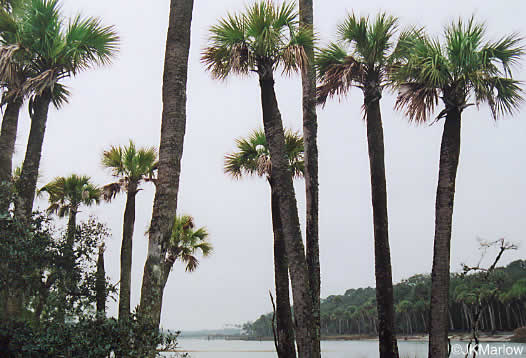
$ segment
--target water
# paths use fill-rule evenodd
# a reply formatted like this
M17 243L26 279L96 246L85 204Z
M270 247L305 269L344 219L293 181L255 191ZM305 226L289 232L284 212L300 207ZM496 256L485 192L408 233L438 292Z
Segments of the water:
M218 340L190 339L180 338L178 347L183 351L190 352L191 358L276 358L274 343L270 341L234 341ZM322 341L322 358L378 358L378 341ZM511 358L526 357L526 344L502 343L481 343L481 350L476 357L507 357ZM427 342L399 341L400 358L427 358ZM465 357L461 352L466 350L466 343L452 342L453 351L452 358Z

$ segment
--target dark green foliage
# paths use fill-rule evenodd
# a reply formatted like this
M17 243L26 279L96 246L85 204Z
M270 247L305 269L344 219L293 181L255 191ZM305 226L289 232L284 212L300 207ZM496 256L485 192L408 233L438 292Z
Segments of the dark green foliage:
M487 281L483 278L484 272L467 275L452 273L449 300L449 307L454 331L469 332L471 328L469 317L471 313L470 306L475 303L470 300L482 298L484 308L480 324L482 331L511 331L526 324L526 264L526 260L517 260L504 267L497 268ZM321 300L321 331L323 335L375 334L377 321L376 314L375 289L369 287L347 290L344 295L333 295ZM396 331L406 334L427 333L429 326L429 303L431 288L430 275L418 274L394 285L394 297L397 314L396 319ZM246 323L243 327L246 334L256 336L272 336L271 323L272 314L263 315L254 322Z
M112 318L103 320L91 318L81 318L77 323L49 323L38 329L29 326L21 322L4 322L0 324L0 356L18 358L76 357L85 358L97 358L110 357L111 353L132 358L141 358L146 356L149 351L157 348L163 350L176 348L177 334L164 334L155 327L138 319L137 315L132 315L128 321L120 322Z
M134 312L127 321L121 322L96 313L97 285L100 291L101 278L97 279L97 264L100 260L101 246L109 236L108 228L92 218L76 227L73 245L73 262L64 254L68 239L65 231L55 229L53 220L45 214L35 213L29 222L19 222L8 209L0 214L0 297L2 301L0 308L0 357L27 358L31 357L102 358L113 354L120 357L143 358L154 349L174 349L176 335L164 334L147 320L141 320ZM13 192L9 185L1 184L0 189L1 199L12 204L15 200ZM104 290L111 295L116 291L103 277Z

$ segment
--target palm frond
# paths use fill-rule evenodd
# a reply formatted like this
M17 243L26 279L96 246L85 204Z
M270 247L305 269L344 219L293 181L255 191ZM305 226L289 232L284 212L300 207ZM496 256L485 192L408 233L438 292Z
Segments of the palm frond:
M320 85L317 89L317 102L320 104L325 104L327 98L337 95L342 96L348 93L352 86L356 84L363 84L366 73L366 69L363 64L358 61L353 57L348 55L344 49L333 43L326 48L320 51L317 56L316 61L319 74Z
M103 152L101 162L103 167L111 169L113 176L120 178L125 182L133 182L138 183L143 180L151 180L157 167L158 155L156 147L143 147L137 148L134 142L130 140L128 146L112 146L107 150Z
M87 206L94 204L98 204L100 200L101 190L91 182L91 178L87 176L81 176L74 174L67 177L57 177L37 191L38 195L45 193L49 194L49 199L51 212L56 213L61 217L67 214L71 207L77 208L79 205L83 204Z
M168 251L172 261L179 260L186 264L186 272L192 272L200 265L196 255L199 251L205 257L210 255L213 249L212 244L206 240L208 240L208 231L203 227L194 230L194 222L193 217L186 215L174 217L174 223L171 237L167 244Z
M208 46L203 50L201 60L207 70L211 73L214 78L224 79L231 74L245 75L253 71L257 71L259 66L263 64L271 66L273 70L281 66L285 73L301 70L306 66L308 60L305 54L305 48L313 46L313 37L312 30L300 27L298 21L298 15L295 2L284 2L279 6L268 0L261 0L245 8L245 12L238 14L228 14L224 19L220 19L217 25L211 27L209 33Z
M65 33L64 46L63 50L59 54L58 59L64 67L66 72L70 72L74 75L80 71L85 70L94 65L105 65L109 64L118 51L120 41L115 29L113 26L103 26L100 19L91 17L83 18L78 14L69 24Z
M272 167L270 153L267 143L264 131L261 129L256 129L248 137L236 139L236 146L238 151L225 155L225 161L224 172L239 180L243 175L254 175L270 177ZM295 177L301 177L303 173L304 163L303 164L304 152L303 139L299 133L288 129L285 132L285 146L286 152L289 162L289 168Z
M119 194L122 188L123 184L123 182L119 181L120 182L111 183L103 186L102 189L102 195L105 201L110 202Z
M495 61L500 63L503 69L503 74L506 76L511 76L511 69L513 66L518 64L520 57L524 55L524 46L521 44L524 42L524 38L517 33L513 33L500 39L500 40L493 42L488 42L482 49L480 55L483 63L487 63Z
M511 69L524 53L524 48L521 44L522 38L515 34L508 35L495 42L484 42L486 28L483 23L478 23L472 17L466 21L459 19L445 28L445 44L424 35L410 37L400 58L390 74L393 84L399 87L399 94L396 105L397 109L406 108L406 113L410 119L421 122L429 118L437 103L437 99L440 95L446 107L438 117L444 116L452 108L461 111L470 106L469 99L473 95L477 106L484 102L488 104L495 120L503 115L513 115L523 100L523 92L520 81L512 79Z
M246 42L245 23L243 17L236 14L228 14L226 18L220 20L218 25L212 26L209 31L211 35L209 40L210 44L202 53L201 62L206 66L206 70L212 73L215 78L224 79L231 73L242 75L248 74L250 69L254 66L255 61L249 50L247 40Z
M420 83L406 83L398 87L398 94L395 105L395 109L402 110L405 108L405 114L409 119L411 121L418 123L424 123L431 115L438 103L439 95L437 88L427 87Z

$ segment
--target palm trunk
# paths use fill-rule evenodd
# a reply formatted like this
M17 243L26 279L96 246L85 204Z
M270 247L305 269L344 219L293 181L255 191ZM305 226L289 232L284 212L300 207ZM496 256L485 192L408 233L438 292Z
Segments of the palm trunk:
M378 323L380 358L389 358L398 357L398 351L395 330L394 305L390 250L388 234L388 224L387 201L386 182L384 156L384 141L379 100L380 96L375 93L374 97L365 95L365 103L367 110L367 133L370 168L374 231L375 270L376 280L376 293L378 317Z
M304 159L305 167L304 174L306 190L306 254L311 292L314 324L313 340L314 357L321 357L320 336L320 290L321 286L320 271L319 238L319 225L318 221L319 207L318 157L317 136L316 91L316 72L313 66L314 62L314 52L313 48L306 48L306 54L310 63L302 73L303 115ZM299 0L299 8L300 24L313 30L313 0Z
M105 318L106 304L107 295L106 288L106 279L104 259L104 247L102 244L99 249L97 264L96 279L96 305L97 315L99 319Z
M3 117L0 136L0 182L7 182L11 180L12 172L12 160L14 152L17 133L19 113L23 102L19 99L8 102Z
M75 264L74 253L74 249L76 230L76 217L78 209L77 207L70 207L69 213L66 237L66 244L64 248L63 255L67 266L67 270L73 270ZM60 282L58 293L60 302L58 309L58 314L57 318L59 322L65 322L68 291L74 289L74 283L67 281L67 274Z
M448 356L448 306L450 271L450 250L455 183L460 151L461 115L456 109L448 112L445 122L440 154L439 174L436 201L435 228L434 249L432 273L429 349L429 358L443 358Z
M121 272L120 277L119 304L119 320L125 319L129 318L130 310L131 281L133 236L135 219L135 202L137 191L137 182L129 182L127 190L127 198L123 223L123 234L121 247L120 268Z
M186 89L190 40L190 29L192 16L193 0L171 0L169 23L166 46L163 86L163 107L160 144L158 176L149 233L148 253L144 269L140 307L142 316L158 325L160 321L163 293L162 278L163 274L162 269L166 254L163 243L170 237L174 218L176 214L180 172L184 137L186 125Z
M27 147L22 169L21 175L17 183L17 189L18 197L15 210L16 215L22 219L27 219L31 216L36 188L43 144L48 114L49 107L51 100L51 92L47 88L41 95L35 98L32 106L31 121L31 125Z
M288 162L285 151L285 142L283 126L274 89L272 67L270 63L259 61L258 68L259 77L260 81L264 128L272 162L272 175L279 196L280 210L290 274L293 297L297 347L300 358L314 358L312 340L313 331L312 298L310 290L309 277L300 227L297 206L291 173L288 169Z
M280 214L280 210L279 197L276 189L272 183L272 180L269 180L271 188L271 204L272 220L274 236L274 259L275 279L276 301L277 352L279 358L292 358L296 357L296 353L294 337L294 329L291 310L289 292L289 276L288 271L289 267L286 253L283 230Z

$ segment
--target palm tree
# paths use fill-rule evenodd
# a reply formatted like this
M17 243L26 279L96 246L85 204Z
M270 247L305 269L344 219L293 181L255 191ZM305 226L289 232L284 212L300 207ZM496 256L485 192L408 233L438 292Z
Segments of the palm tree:
M119 40L113 27L104 27L98 18L76 16L66 24L61 14L58 0L33 0L24 2L16 20L9 23L8 29L13 39L13 51L3 51L0 57L0 63L8 63L15 61L23 67L27 76L22 85L21 93L30 94L29 106L31 121L30 133L21 175L17 190L19 196L16 208L16 214L25 219L31 214L36 186L49 107L52 102L58 108L67 101L69 93L62 81L96 65L108 64L116 53Z
M87 176L80 176L73 173L70 177L57 177L37 191L39 196L46 192L49 196L50 205L47 209L48 213L52 213L57 214L60 218L68 216L67 236L72 245L76 229L76 217L79 211L81 205L89 206L100 203L101 190L91 182L91 178Z
M174 264L178 260L185 264L185 268L186 272L194 272L198 267L200 262L196 255L199 253L204 257L208 257L213 251L213 246L208 240L209 234L205 227L195 228L193 216L185 215L174 217L172 234L165 244L167 248L167 256L164 265L162 283L164 289L168 279L171 270Z
M134 143L130 139L129 146L113 146L102 154L102 165L106 168L111 169L114 177L119 178L118 181L107 185L103 187L103 195L105 200L110 201L122 190L126 191L127 196L123 222L123 232L121 248L119 304L119 320L129 316L130 312L131 273L132 265L132 247L135 217L135 201L141 182L154 180L153 175L157 165L157 152L155 148L141 148L137 149Z
M495 121L502 115L513 114L523 100L519 81L513 79L511 68L525 51L520 44L521 38L516 34L508 35L496 41L485 41L486 27L482 24L477 24L472 17L469 21L458 20L445 28L445 44L420 33L407 38L406 50L393 72L393 81L399 88L396 107L405 111L410 120L420 123L430 121L432 112L441 97L444 107L435 121L445 118L440 154L439 173L436 200L434 247L432 276L429 357L446 357L448 353L448 299L450 272L450 250L455 184L460 151L461 118L464 110L474 104L488 103Z
M272 165L269 151L264 131L255 129L247 138L236 139L236 146L238 151L225 156L225 172L238 180L244 175L255 175L266 178L271 188L271 207L274 238L274 258L276 305L276 338L278 357L296 357L294 338L294 329L290 304L289 287L288 261L286 256L283 230L280 213L279 198L276 185L272 180ZM304 167L304 145L303 140L299 134L289 130L285 132L286 152L289 164L289 169L295 177L303 177Z
M0 135L0 182L7 182L11 179L12 165L12 159L14 152L18 126L19 113L22 106L25 95L22 90L22 84L26 78L27 74L24 66L18 63L10 58L18 52L17 39L17 34L12 31L14 25L19 19L19 13L22 3L19 1L5 1L1 4L0 13L0 58L2 58L0 66L0 86L4 91L0 105L5 106Z
M272 179L276 184L278 191L286 252L289 263L296 324L296 338L298 346L299 357L313 357L314 349L312 334L314 326L309 276L301 233L292 178L286 157L285 138L281 117L274 88L274 71L280 67L288 73L305 68L308 61L305 49L312 45L312 30L303 27L299 27L294 3L283 3L280 7L271 1L259 1L246 9L244 14L230 14L210 29L209 45L203 52L202 61L215 78L223 79L232 74L248 75L253 72L258 74L260 86L264 128L272 161Z
M143 318L159 326L161 314L163 294L163 278L167 273L162 273L166 256L166 249L162 244L171 236L173 221L177 211L177 203L183 146L186 123L186 92L191 25L193 5L194 0L171 0L170 5L168 29L166 44L163 85L162 94L163 107L160 140L158 178L153 206L149 235L147 260L145 264L141 291L140 312ZM150 355L154 356L156 352L152 351Z
M306 68L302 73L303 111L303 128L305 152L305 168L306 210L306 255L308 267L313 309L314 328L314 357L321 357L320 336L321 325L320 318L320 284L319 230L318 215L319 217L318 167L317 126L316 101L316 77L314 48L313 43L305 50L308 60ZM299 0L299 11L300 25L313 30L314 17L313 12L313 0Z
M57 214L60 218L68 216L68 221L66 238L63 254L66 270L68 266L71 270L75 264L74 251L74 247L76 235L76 218L81 205L88 206L100 203L101 190L91 182L91 178L87 176L79 176L73 173L70 177L57 177L39 190L36 195L48 194L50 205L47 209L48 213L52 213ZM59 294L62 301L65 302L69 283L65 280L61 280ZM65 314L63 305L62 304L59 313L59 320L64 320Z
M379 325L378 329L380 344L380 357L398 357L395 329L392 276L388 230L387 197L384 155L384 142L380 106L380 101L383 89L386 85L386 70L392 56L396 56L396 51L392 51L394 33L397 27L397 18L381 13L373 21L366 17L358 17L352 14L338 27L338 38L342 46L332 43L317 55L317 63L321 84L318 90L319 101L324 104L329 96L346 95L353 86L362 89L364 100L364 108L367 133L370 169L373 215L377 308Z

